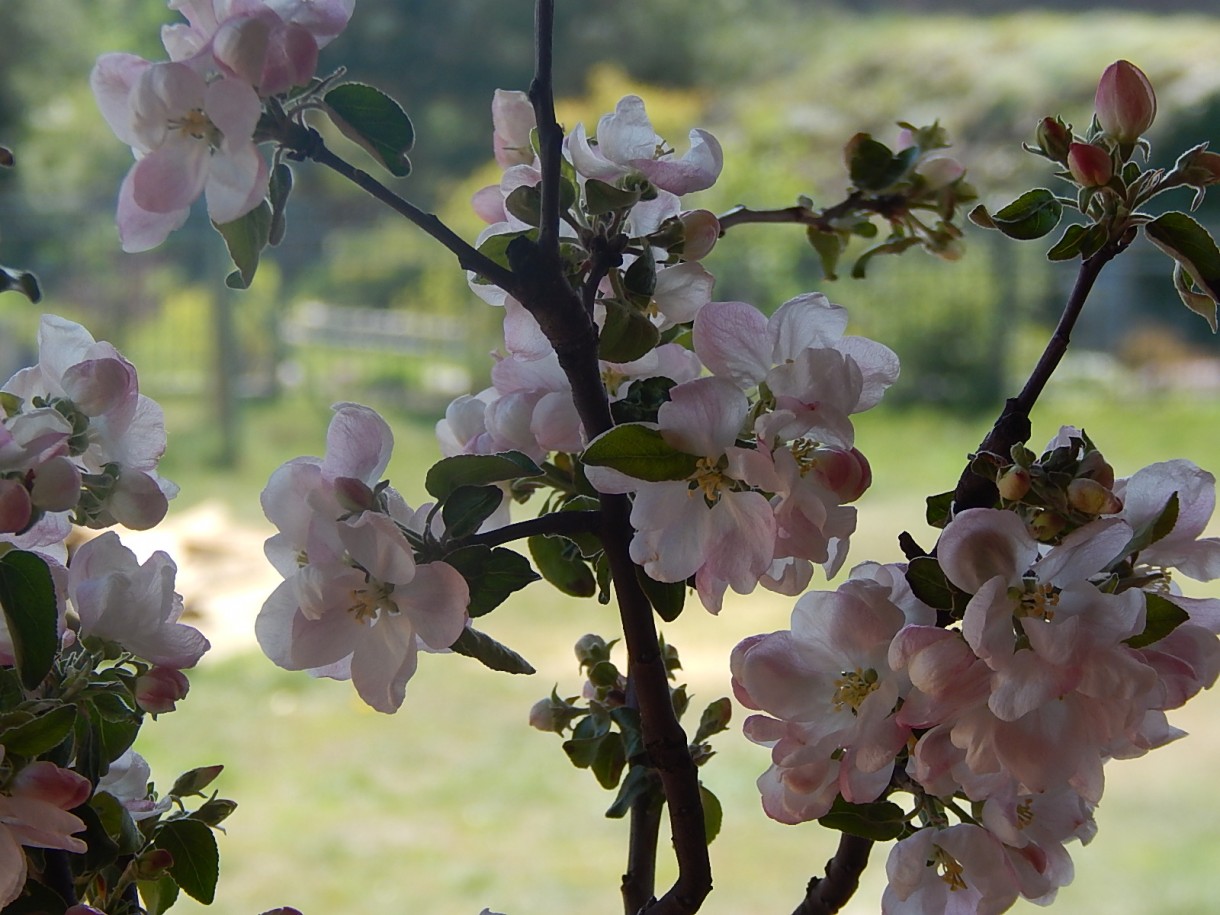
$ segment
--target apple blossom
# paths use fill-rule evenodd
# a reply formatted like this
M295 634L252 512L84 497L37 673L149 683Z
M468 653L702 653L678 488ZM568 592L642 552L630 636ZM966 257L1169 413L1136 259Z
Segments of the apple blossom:
M87 778L47 761L36 761L19 770L0 793L0 905L6 906L19 896L26 882L27 862L22 846L57 849L79 854L87 850L86 843L75 834L85 831L85 823L69 811L87 801L92 789Z
M202 194L206 195L209 217L218 224L230 223L250 211L267 195L269 169L252 138L263 107L253 86L239 78L225 77L208 81L187 64L176 62L153 63L131 55L114 53L100 56L91 73L91 84L101 112L119 139L131 146L138 159L119 189L118 224L124 250L134 252L154 248L185 222L192 202Z
M882 899L882 915L997 915L1007 910L1019 897L1017 878L1000 842L982 827L963 823L943 829L925 828L895 844L885 865L889 881Z
M595 137L590 137L583 123L579 123L565 140L565 147L577 172L582 176L612 183L634 174L642 175L658 188L679 196L711 187L719 176L723 159L720 144L710 133L696 128L690 132L690 150L678 159L655 132L645 110L643 100L630 94L619 101L614 113L603 116L598 123Z
M151 769L145 758L130 748L115 760L111 761L107 773L100 778L96 790L108 794L117 800L135 821L149 819L169 811L173 802L168 796L156 801L150 794Z
M153 715L165 713L175 710L177 702L185 698L189 690L189 680L179 669L156 666L137 678L135 686L135 699L140 708Z
M1109 152L1101 147L1092 144L1075 142L1070 145L1067 157L1067 165L1073 179L1082 187L1100 187L1109 183L1114 173L1113 161Z

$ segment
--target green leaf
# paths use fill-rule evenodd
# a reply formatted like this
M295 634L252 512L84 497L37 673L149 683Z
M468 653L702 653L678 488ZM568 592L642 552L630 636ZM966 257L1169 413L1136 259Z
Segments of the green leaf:
M637 567L637 579L657 615L666 622L672 622L678 618L684 607L688 587L685 581L669 583L657 582L645 573L642 568Z
M90 863L95 867L104 866L120 854L132 855L140 851L146 841L130 814L120 801L103 788L95 792L88 802L88 807L97 818L97 823L104 832L105 839L100 841L96 831L84 837L89 847ZM92 855L104 849L104 854L99 858Z
M521 452L510 451L489 455L459 455L443 459L429 469L425 481L425 486L429 494L438 500L447 500L455 490L462 486L479 486L543 475L543 470L534 461Z
M699 788L704 817L705 835L705 842L710 845L720 832L723 820L723 812L721 804L716 796L700 782Z
M860 134L852 141L849 165L849 172L853 184L862 190L881 191L900 181L918 159L919 149L912 147L895 154L885 145L866 134Z
M1053 231L1061 220L1063 208L1056 196L1048 189L1038 188L1025 193L989 217L998 230L1009 237L1020 240L1031 240L1043 237Z
M955 492L951 490L946 492L927 497L925 517L928 524L935 528L944 528L948 522L954 498Z
M485 633L467 627L459 638L450 647L455 653L471 657L490 669L515 674L535 674L535 668L521 656Z
M1119 559L1139 552L1168 535L1176 524L1180 508L1178 492L1174 491L1167 501L1165 506L1157 516L1144 525L1134 531L1131 539L1125 546L1120 554Z
M624 286L628 293L650 301L655 292L657 277L655 261L651 253L651 249L647 248L644 253L637 257L628 268L623 275Z
M286 230L285 207L293 185L293 172L286 163L280 162L273 169L270 177L268 198L271 209L271 220L269 228L268 243L273 246L279 245L283 238Z
M362 147L396 177L405 177L411 172L411 164L407 154L413 146L415 137L412 122L400 105L390 96L371 86L359 83L347 83L336 87L325 94L324 101L328 115L342 133Z
M594 216L632 208L641 198L640 189L622 189L596 179L587 179L585 185L586 211Z
M960 619L971 596L948 580L936 559L931 557L917 557L908 564L906 576L914 594L925 603L934 608L948 611Z
M636 422L656 422L660 406L670 400L670 391L677 383L668 377L651 377L646 379L638 379L630 383L626 395L611 403L611 411L616 423L621 424Z
M594 596L597 588L595 577L587 564L582 560L580 550L574 542L565 537L553 535L529 537L528 547L534 563L543 578L564 594L582 598Z
M540 577L532 568L526 559L513 551L502 547L490 548L482 544L462 548L446 555L444 561L456 569L466 579L470 592L469 617L476 618L491 612L513 593L523 588Z
M519 238L524 237L536 241L539 233L537 228L521 231L489 236L476 248L480 253L498 265L506 269L511 269L507 252L508 247ZM486 285L489 281L481 277L476 277L476 281Z
M211 829L202 822L185 818L163 822L155 833L154 846L168 851L174 857L168 871L185 893L205 905L211 904L214 899L219 867L219 854L215 838Z
M269 244L272 222L272 207L264 200L251 211L233 221L223 224L212 223L224 239L229 253L237 269L226 278L226 286L235 289L248 289L254 277L262 250Z
M504 492L500 487L493 485L474 486L467 485L456 487L445 500L442 507L442 517L444 521L446 538L459 539L476 533L481 526L500 506L504 497Z
M636 799L647 794L654 794L654 803L662 803L658 788L659 780L648 767L641 765L631 765L621 784L617 796L605 815L608 818L622 818L628 813Z
M887 240L868 249L860 255L853 265L851 275L855 279L865 279L868 264L875 256L883 254L901 254L911 248L923 244L917 236L890 236Z
M33 303L39 302L42 296L36 276L28 271L5 267L0 264L0 292L12 290L22 293Z
M146 911L148 915L162 915L172 907L177 900L179 893L178 885L172 877L165 876L155 881L138 881L137 886Z
M611 362L623 363L638 359L656 347L660 339L660 332L644 313L631 305L615 299L605 301L606 311L605 319L599 335L598 352L601 359Z
M1125 644L1132 648L1138 649L1146 647L1164 638L1180 625L1190 620L1188 612L1161 595L1150 592L1144 592L1146 604L1146 624L1143 632L1126 640Z
M5 749L6 753L31 758L39 756L60 745L71 732L75 723L78 712L74 705L61 705L37 716L13 728L0 733L0 743Z
M609 467L634 478L652 482L688 479L695 471L699 460L696 456L675 449L666 442L658 429L636 423L629 423L614 427L596 438L586 448L581 459L587 465Z
M1144 225L1144 230L1150 241L1173 259L1180 269L1175 271L1175 284L1184 303L1207 320L1213 332L1217 332L1217 305L1220 301L1220 250L1207 230L1185 213L1169 211ZM1181 276L1182 271L1188 276L1198 291L1192 290Z
M518 186L505 199L504 205L507 212L521 221L532 226L539 226L541 222L541 195L540 186Z
M726 696L711 703L704 711L701 717L699 725L693 740L694 743L701 743L716 734L727 730L732 715L732 704Z
M626 764L626 755L621 734L611 732L597 742L596 751L589 767L602 787L609 790L617 787Z
M837 279L837 268L839 260L846 246L844 238L839 233L822 231L813 225L806 228L807 240L819 258L824 277L828 280L832 281Z
M59 646L58 611L54 586L48 566L42 558L31 552L13 550L0 557L0 602L12 642L16 665L25 689L35 689L49 673Z
M852 804L844 801L841 796L836 798L829 812L818 820L819 824L842 832L876 841L886 841L900 837L907 826L902 809L892 802L884 801L862 804Z

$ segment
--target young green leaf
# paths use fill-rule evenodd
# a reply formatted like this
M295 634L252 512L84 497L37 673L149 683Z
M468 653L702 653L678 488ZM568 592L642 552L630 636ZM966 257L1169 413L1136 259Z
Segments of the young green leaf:
M483 545L465 547L446 555L444 561L451 565L466 579L470 592L469 616L475 618L489 613L501 604L508 596L540 578L526 559L513 551L502 547L490 548Z
M666 622L674 622L682 612L688 588L685 581L666 583L656 581L646 574L642 568L637 567L637 579L657 615Z
M58 609L53 581L46 562L35 553L13 550L0 557L0 603L12 642L16 665L25 689L34 689L50 671L59 645Z
M272 208L265 199L251 211L235 220L224 224L212 223L224 240L232 260L237 269L226 278L226 286L235 289L248 289L254 277L262 250L269 244L272 222Z
M659 331L649 318L637 308L617 300L612 299L605 302L606 314L599 336L598 348L600 359L612 362L630 362L643 356L656 346L660 338Z
M876 841L886 841L900 837L907 826L902 809L892 802L884 801L861 804L851 804L838 797L827 814L817 820L824 827Z
M990 220L1000 232L1012 238L1020 240L1031 240L1043 237L1053 231L1061 220L1063 208L1056 196L1048 189L1038 188L1024 194L998 211L990 215Z
M490 669L515 674L533 674L536 670L522 656L485 633L467 627L459 638L450 647L453 652L475 659Z
M609 467L637 479L653 482L686 479L694 473L699 459L694 455L679 451L668 444L659 430L635 422L614 427L593 440L583 452L582 461L587 465Z
M543 475L543 470L531 459L521 452L509 451L490 455L458 455L443 459L429 469L425 479L425 486L429 494L439 500L446 500L460 486L479 486Z
M705 842L710 845L720 832L723 820L723 810L718 798L700 782L699 786L700 796L703 808L705 835Z
M446 537L452 540L460 539L476 533L481 526L500 506L504 497L504 491L496 485L469 486L465 485L454 489L445 500L442 507L442 515L445 525Z
M174 859L168 871L184 892L205 905L210 905L214 899L219 867L219 856L216 841L211 829L202 822L186 818L167 821L161 824L154 836L154 846L168 851Z
M1151 242L1176 261L1175 284L1184 303L1207 320L1213 332L1217 332L1217 305L1220 301L1220 250L1207 230L1185 213L1169 211L1144 225L1144 231ZM1183 271L1198 290L1190 289L1182 275Z
M1129 647L1137 649L1146 647L1164 638L1180 625L1189 621L1190 617L1186 611L1163 596L1149 592L1144 592L1146 604L1146 624L1143 632L1124 641Z
M580 550L574 542L564 536L532 536L528 540L528 547L535 565L543 578L564 594L581 598L593 596L597 591L596 581L590 568L582 559Z
M330 90L324 95L325 110L340 131L363 148L396 177L405 177L411 172L411 164L407 154L413 146L415 137L412 122L400 105L388 95L369 85L358 83L347 83Z

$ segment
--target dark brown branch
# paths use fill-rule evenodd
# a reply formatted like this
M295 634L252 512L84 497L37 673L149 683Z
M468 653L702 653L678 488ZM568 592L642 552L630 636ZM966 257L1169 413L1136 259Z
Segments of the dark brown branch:
M554 0L538 0L535 7L535 73L527 93L534 108L540 149L541 171L541 189L539 246L543 252L557 256L560 207L561 150L564 132L557 121L554 104L553 75Z
M555 512L501 527L483 534L474 535L459 542L463 545L480 545L494 547L517 540L539 535L563 535L568 536L591 533L596 535L600 534L600 511L580 511Z
M628 855L628 869L622 878L621 891L625 913L636 913L646 909L655 900L655 868L663 803L659 782L640 793L632 803L630 811L630 829ZM655 775L650 773L650 782L655 781Z
M1126 247L1124 243L1112 242L1081 263L1076 280L1054 333L1019 395L1009 399L992 429L979 445L978 451L1008 456L1014 444L1027 441L1031 433L1030 415L1038 399L1066 351L1076 322L1102 268ZM989 507L995 503L998 493L993 482L972 472L967 466L960 477L954 495L953 507L954 513L973 507Z
M293 132L292 143L284 143L301 157L310 159L335 171L416 225L455 255L461 267L477 274L517 298L518 284L512 273L488 258L455 233L434 214L426 213L382 184L366 172L353 166L330 150L316 131L311 128L301 128Z
M836 854L826 863L826 875L822 878L813 878L808 884L805 898L794 911L792 915L834 915L846 904L858 889L860 876L867 865L873 841L844 833L841 837Z

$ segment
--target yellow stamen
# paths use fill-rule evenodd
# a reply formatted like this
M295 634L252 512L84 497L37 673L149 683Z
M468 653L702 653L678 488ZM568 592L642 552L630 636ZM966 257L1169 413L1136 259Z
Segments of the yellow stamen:
M864 670L858 666L853 672L844 671L834 682L835 690L831 700L836 712L850 709L855 715L866 697L879 687L879 678L875 669Z

